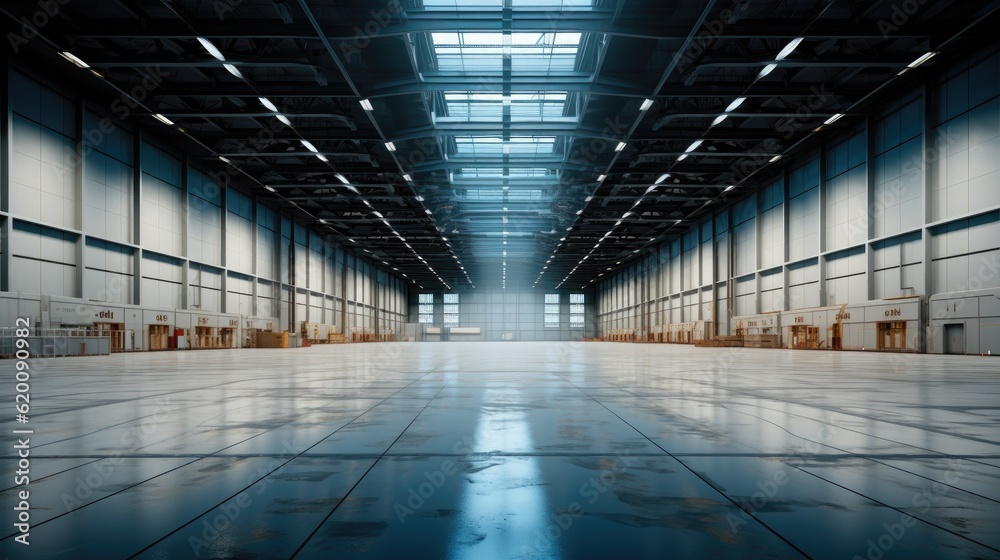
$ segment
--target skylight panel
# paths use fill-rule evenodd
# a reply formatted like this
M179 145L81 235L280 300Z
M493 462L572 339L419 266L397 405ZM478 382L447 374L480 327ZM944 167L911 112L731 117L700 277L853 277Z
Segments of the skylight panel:
M423 8L429 10L501 10L503 6L503 0L422 0ZM576 10L583 9L593 9L594 5L593 0L512 0L512 9L535 9L558 10L572 9Z
M444 95L447 108L447 116L439 117L441 122L456 121L470 122L475 121L495 122L502 117L508 100L512 120L520 122L542 122L567 118L565 112L568 94L564 92L531 92L517 93L507 96L497 93L451 92Z
M510 52L513 72L567 72L575 69L582 33L514 33L510 34L474 32L464 33L442 33L431 33L439 71L478 72L502 72L505 53Z

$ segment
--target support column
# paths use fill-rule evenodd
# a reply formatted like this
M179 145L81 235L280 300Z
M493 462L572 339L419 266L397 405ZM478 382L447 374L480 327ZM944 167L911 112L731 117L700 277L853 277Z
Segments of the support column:
M133 134L132 217L132 242L135 246L133 254L133 264L132 305L139 305L143 304L142 295L142 268L143 252L141 248L142 244L142 198L143 194L142 181L142 135L138 120L133 118ZM182 291L182 298L186 296Z
M193 298L189 295L190 285L191 269L189 257L189 224L190 220L189 187L189 163L187 154L183 154L181 158L181 208L182 222L181 226L182 232L181 255L184 259L182 267L181 309L191 309L192 299L197 299L199 308L202 302L200 297Z
M227 247L228 243L228 202L229 180L227 176L226 184L220 186L220 195L221 217L220 228L221 232L220 247L220 260L221 264L220 279L220 286L221 294L219 311L223 313L227 313L228 285L228 272L229 268Z
M929 94L929 88L926 81L922 85L921 98L922 112L921 149L921 168L922 172L921 185L923 200L923 226L921 231L923 252L924 291L928 295L934 294L932 262L933 255L932 248L932 231L926 226L934 221L932 188L930 163L927 158L928 150L932 143L930 136L931 128L929 122L931 112ZM938 162L942 159L939 153Z
M788 265L791 257L789 244L790 236L790 219L789 215L790 203L790 181L788 171L786 167L783 171L782 181L783 185L782 192L782 227L783 231L782 238L782 303L782 310L786 311L791 309L790 296L790 274Z
M6 215L0 221L0 251L3 261L0 265L0 291L10 291L10 281L12 264L11 248L12 220L9 216L11 191L10 178L10 164L12 160L12 108L10 100L10 75L9 60L7 56L0 58L0 69L3 73L2 80L0 84L3 105L0 109L0 212Z
M819 191L818 226L818 255L819 302L821 307L829 305L826 283L827 274L826 259L824 254L826 250L826 235L827 221L826 217L827 195L827 189L826 176L827 172L826 153L826 145L822 144L819 151L819 170L818 187Z
M876 227L875 220L876 204L874 188L875 176L874 163L875 159L874 155L872 121L870 117L865 119L866 155L866 223L865 256L866 268L865 272L866 278L866 299L870 301L875 299L874 258L874 248L871 242L876 236Z
M77 297L85 298L84 287L84 282L86 262L86 237L84 225L84 177L86 170L85 155L87 151L83 137L84 129L84 117L87 105L81 96L77 95L75 106L76 111L74 136L76 153L76 159L74 163L75 181L74 188L76 201L74 209L75 229L80 231L76 241L75 252L76 260L75 277Z

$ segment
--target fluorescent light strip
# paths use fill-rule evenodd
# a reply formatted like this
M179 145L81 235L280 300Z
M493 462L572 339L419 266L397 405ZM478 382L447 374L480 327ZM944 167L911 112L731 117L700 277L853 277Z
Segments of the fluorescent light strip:
M731 112L735 110L741 106L745 101L747 97L739 97L729 104L724 112Z
M328 162L328 160L324 155L320 154L317 153L316 156L318 159L324 162Z
M173 126L174 124L171 120L161 114L153 114L152 116L156 119L165 124L169 126Z
M779 53L776 58L776 60L782 60L792 53L802 41L804 37L797 37L788 43Z
M203 37L197 37L197 40L208 53L215 58L220 61L224 61L226 60L224 56L218 48L210 41Z
M720 124L724 121L725 121L728 116L729 115L723 114L714 119L711 125L712 126L716 126Z
M386 142L385 145L389 152L394 152L396 151L396 147L393 142Z
M236 67L231 64L226 64L222 65L229 73L238 78L243 79L244 78L240 71Z
M842 113L839 113L832 116L826 120L824 122L825 125L829 125L837 121L846 115Z
M363 99L360 101L361 107L362 105L363 110L370 112L374 110L373 106L370 100L368 99Z
M772 63L765 66L759 73L757 78L760 79L768 75L772 72L777 68L777 64Z
M646 111L650 108L651 108L654 103L654 100L650 99L645 99L641 106L640 107L640 111Z
M665 181L670 178L670 174L668 173L666 173L662 175L655 181L656 186L661 184Z
M686 153L692 152L698 148L703 142L702 140L697 140L692 143L685 151Z
M273 112L279 112L275 104L265 97L258 97L260 103L268 109Z
M84 69L90 68L90 66L81 59L73 54L69 52L64 51L59 53L63 58L71 62L78 67Z
M300 140L301 144L305 147L310 151L315 153L319 153L316 147L310 142L306 140Z
M291 121L284 115L280 114L276 115L276 117L278 120L287 126L291 127L292 125Z
M617 152L621 152L626 148L627 144L624 142L620 142L617 146L615 150Z
M908 64L907 68L915 68L921 65L927 61L931 58L937 55L939 53L931 51L926 53L915 60L909 64Z

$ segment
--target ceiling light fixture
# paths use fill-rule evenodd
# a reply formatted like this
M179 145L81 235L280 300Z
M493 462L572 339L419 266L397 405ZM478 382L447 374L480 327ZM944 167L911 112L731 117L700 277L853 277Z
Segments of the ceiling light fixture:
M725 112L729 113L735 110L741 106L745 102L746 98L745 96L737 98L727 106Z
M617 152L621 152L625 149L627 145L626 142L619 142L615 150Z
M319 154L317 152L316 156L318 159L324 162L328 162L328 160L325 155Z
M921 65L938 54L939 53L931 51L924 54L919 57L906 66L911 69L915 68Z
M776 60L782 60L792 53L803 40L803 37L797 37L788 43L777 55Z
M829 125L835 122L845 116L846 115L842 113L838 113L825 120L824 123L825 125Z
M402 178L406 181L408 182L412 182L412 177L408 174L403 174Z
M374 110L373 106L370 100L368 99L363 99L360 101L361 107L362 105L363 110L370 112Z
M396 147L393 142L390 141L385 143L385 147L391 152L395 152L396 151Z
M91 67L81 59L70 52L65 51L59 53L63 58L71 62L78 67L82 69L87 69Z
M715 126L722 123L724 121L725 121L728 116L729 115L724 114L715 118L712 123L711 126Z
M782 158L783 156L779 154L780 155L776 155L769 160L770 163L772 163L776 162Z
M660 176L655 182L656 185L662 184L665 181L670 178L671 175L669 173L665 173Z
M690 153L691 152L697 149L704 142L701 140L697 140L690 144L689 147L684 151Z
M766 65L760 72L757 77L757 80L767 76L777 68L777 64L772 63Z
M640 107L640 111L646 111L650 108L651 108L654 103L654 100L650 99L645 99L641 106Z
M258 97L260 103L268 109L273 112L278 112L278 109L275 104L265 97Z
M165 124L169 126L171 126L175 124L169 119L161 114L153 114L152 116L156 119Z
M310 141L306 140L300 140L301 144L310 151L315 153L319 153L317 149ZM345 179L343 182L347 182Z
M236 77L240 79L244 79L242 73L232 64L227 63L222 66L229 72L229 73Z
M607 175L605 174L601 174L597 179L598 182L602 182L607 179Z
M276 115L276 117L278 120L287 126L291 127L292 125L291 121L284 115L280 114Z
M226 60L224 56L221 52L212 42L207 39L203 37L197 37L197 40L208 53L215 58L220 61L224 61Z
M270 192L271 192L273 193L277 191L272 187L268 185L265 185L264 188Z

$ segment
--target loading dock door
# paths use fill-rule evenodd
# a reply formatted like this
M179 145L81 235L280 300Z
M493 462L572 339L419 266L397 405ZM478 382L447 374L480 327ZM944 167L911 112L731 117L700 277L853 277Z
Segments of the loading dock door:
M946 324L944 327L944 352L947 354L966 354L966 349L964 331L964 324Z

